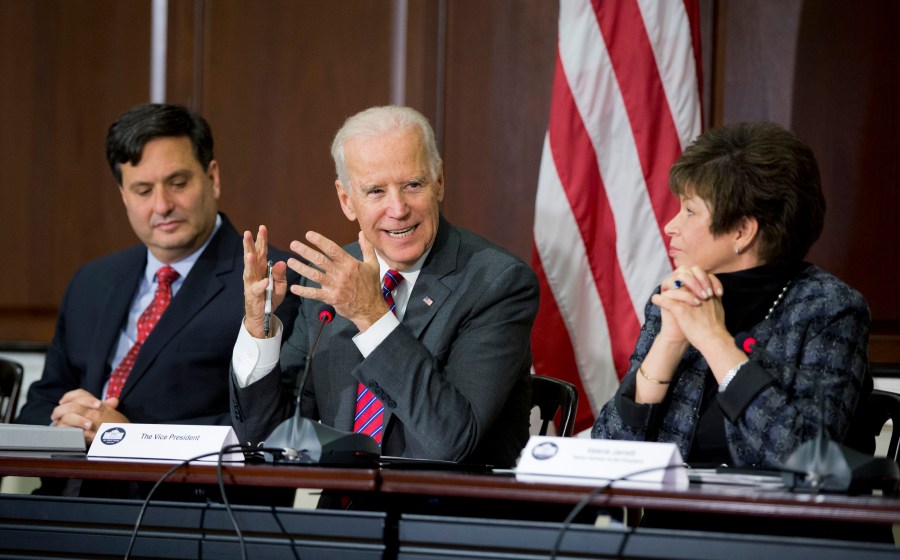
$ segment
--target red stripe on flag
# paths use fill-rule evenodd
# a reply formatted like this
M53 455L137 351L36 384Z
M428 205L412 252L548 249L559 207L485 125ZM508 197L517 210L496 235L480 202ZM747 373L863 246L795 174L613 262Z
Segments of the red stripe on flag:
M591 270L606 317L615 368L620 380L627 369L631 349L638 337L640 326L638 318L632 305L616 253L616 226L597 162L595 151L571 93L558 52L548 129L551 150L557 171L580 231Z
M533 367L538 374L557 378L574 384L578 391L578 404L575 421L575 431L578 432L591 427L593 423L593 413L581 380L568 332L547 280L537 249L533 244L532 253L532 266L536 273L540 284L540 304L535 324L541 326L532 331L531 342L534 358Z
M649 195L663 239L668 247L669 239L663 232L664 225L677 213L679 204L668 188L668 176L670 167L680 155L681 147L676 127L668 103L651 44L636 0L592 0L593 7L622 95L631 126Z
M541 283L541 304L532 337L536 371L571 381L570 369L582 365L581 379L596 385L599 368L608 368L607 343L619 377L626 371L630 355L639 331L640 311L630 296L617 251L617 239L634 239L634 235L621 234L635 225L629 222L629 210L624 205L617 225L604 183L614 179L601 176L598 161L606 162L619 147L629 151L633 141L641 169L628 170L629 180L642 173L659 232L643 227L639 234L659 236L669 244L662 228L677 211L678 202L668 191L669 166L680 156L682 144L691 139L678 137L697 130L694 114L673 115L667 96L667 86L679 111L696 111L689 93L683 89L696 76L677 76L672 72L691 65L669 54L685 55L686 40L676 28L683 24L680 5L619 0L569 0L561 5L560 44L564 50L557 52L548 133L548 147L553 167L565 193L565 200L553 201L556 208L568 206L579 231L566 230L565 244L583 242L587 264L584 268L573 260L553 259L545 253L543 263L536 251L533 262ZM593 279L600 302L588 295L591 310L598 302L606 319L610 340L603 340L601 333L577 331L590 323L590 316L564 320L564 312L577 313L589 275ZM691 35L697 83L693 85L700 100L701 66L697 0L683 0ZM577 430L590 426L590 401L584 397L579 406ZM584 72L570 91L560 53L565 53L575 72ZM576 94L602 122L583 123L575 98ZM588 49L603 47L593 42L598 29L610 58L594 57ZM560 246L547 242L548 227L535 228L537 246ZM619 139L611 137L625 116L632 132ZM652 48L665 49L674 44L679 50L660 50L661 60L668 66L661 73ZM627 115L623 116L611 112L621 110L619 99L601 97L618 89ZM654 21L653 40L645 27L641 7L647 10L648 21ZM555 199L559 195L554 177L547 194ZM613 143L593 146L589 131L596 131L599 141ZM645 283L640 274L631 274L627 282ZM574 16L590 18L590 30ZM610 395L592 394L599 405ZM657 37L660 30L677 34ZM601 61L593 77L593 61ZM582 384L577 382L581 397L585 396ZM586 84L598 91L580 90ZM584 362L603 360L603 365ZM543 220L541 212L536 211L536 219ZM550 166L544 162L542 172Z

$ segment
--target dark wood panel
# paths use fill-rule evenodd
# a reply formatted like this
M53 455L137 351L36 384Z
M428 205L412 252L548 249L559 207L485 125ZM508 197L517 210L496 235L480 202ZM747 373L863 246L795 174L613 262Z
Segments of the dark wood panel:
M792 128L808 140L817 154L828 204L826 228L811 257L861 291L869 302L874 320L900 320L900 298L896 289L900 282L900 262L895 258L899 236L896 229L900 190L896 186L900 171L900 147L896 140L900 119L897 101L900 97L900 52L895 41L900 29L900 5L890 0L867 2L852 6L838 1L828 0L822 5L804 4L799 26L794 80Z
M130 105L147 99L149 88L149 1L121 2L114 0L51 0L35 2L15 1L0 2L0 113L3 123L0 129L0 235L4 240L4 274L0 282L0 339L49 339L52 333L41 315L31 325L32 307L57 306L69 278L82 262L134 242L115 185L105 161L103 144L109 122Z
M442 20L447 10L442 8L442 2L433 1L429 2L409 2L407 33L407 54L405 104L419 111L429 119L436 132L439 150L443 145L441 122L442 114L437 114L443 101L444 91L441 87L443 83L444 51L446 39L442 37Z
M365 468L318 467L303 465L271 465L244 463L230 464L222 464L223 481L227 484L239 484L245 486L336 489L351 491L371 491L376 489L376 470ZM175 464L99 460L82 457L33 457L13 456L0 456L0 475L27 476L58 478L69 478L76 474L79 478L101 480L155 482ZM218 480L216 462L204 463L196 462L182 466L167 478L167 482L197 484L216 484Z
M205 2L201 109L211 123L216 137L216 155L222 170L221 208L231 217L238 228L253 229L262 222L269 226L272 241L285 249L291 239L300 239L308 229L316 230L342 243L355 240L358 228L342 215L335 193L335 174L329 151L332 138L346 117L369 106L387 104L389 88L390 0L347 1L335 2L323 0L308 2L281 1L261 3L236 1Z
M166 102L181 104L195 110L200 110L200 98L202 94L203 32L204 19L203 15L205 0L168 0L166 76Z
M407 495L459 498L470 501L474 508L480 499L498 502L519 502L518 507L528 507L528 502L574 504L584 498L593 488L560 484L521 482L511 475L470 473L406 468L390 469L327 468L312 466L247 465L223 465L224 482L229 485L340 489L377 492L399 508L404 507L400 497ZM863 523L891 524L900 522L900 500L892 497L825 494L814 495L778 489L761 490L757 488L723 484L694 485L679 490L669 485L641 488L616 487L594 495L590 503L597 506L662 509L666 510ZM0 456L0 475L22 476L69 477L104 480L153 481L170 468L170 464L95 461L81 458L33 458ZM217 482L215 465L192 465L179 469L168 481L175 483L205 484Z
M458 225L478 232L530 262L534 205L543 140L548 121L551 84L556 55L558 3L541 0L530 0L511 3L465 0L447 2L447 43L444 154L447 188L443 209L448 218Z
M900 203L900 191L894 185L900 170L900 149L894 138L900 123L896 100L900 97L900 54L894 40L900 28L900 5L890 0L881 0L851 5L835 0L773 3L761 0L736 3L718 2L717 92L716 124L748 120L773 120L789 128L808 141L818 157L828 208L823 234L808 258L860 290L869 302L874 322L871 352L878 361L900 362L900 301L896 288L900 283L900 261L894 258L897 235L893 226Z

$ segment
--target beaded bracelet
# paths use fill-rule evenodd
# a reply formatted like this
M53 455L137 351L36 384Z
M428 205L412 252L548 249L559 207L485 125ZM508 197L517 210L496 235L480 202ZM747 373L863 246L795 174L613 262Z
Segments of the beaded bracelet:
M655 384L662 385L667 385L672 382L668 380L665 381L656 379L646 374L643 370L641 365L638 370L641 376L647 380Z
M749 360L744 360L729 370L724 377L718 388L718 392L724 392L728 386L736 376L738 372Z

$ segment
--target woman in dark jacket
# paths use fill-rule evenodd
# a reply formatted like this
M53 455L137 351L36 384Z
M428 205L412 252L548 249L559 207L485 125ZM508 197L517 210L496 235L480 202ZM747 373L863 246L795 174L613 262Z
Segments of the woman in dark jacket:
M790 132L773 123L745 123L710 130L694 140L670 171L670 190L680 198L681 210L664 228L671 238L670 253L676 267L650 298L645 311L645 320L627 373L614 397L602 409L592 430L592 437L676 443L687 463L778 468L793 451L816 434L822 419L830 437L842 441L858 402L871 391L867 352L870 315L865 299L838 278L802 260L823 228L825 205L817 164L809 146ZM736 344L735 335L748 334L756 341L756 350Z
M867 354L869 312L864 297L832 275L802 260L822 230L825 206L815 159L810 148L793 134L773 123L745 123L708 131L687 148L670 173L671 189L681 200L681 211L664 229L671 238L670 254L678 268L659 286L646 307L646 318L627 374L615 396L603 408L594 426L593 437L674 442L687 462L767 467L778 467L792 451L815 434L822 416L831 437L841 441L863 388L868 385ZM735 343L735 334L750 333L760 350L748 352ZM824 394L824 410L819 403L819 391Z

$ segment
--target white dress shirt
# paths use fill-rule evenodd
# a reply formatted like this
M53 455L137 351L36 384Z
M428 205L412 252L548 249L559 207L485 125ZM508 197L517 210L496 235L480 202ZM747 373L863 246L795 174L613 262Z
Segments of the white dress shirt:
M156 274L165 264L159 260L147 249L147 265L131 304L126 322L121 331L112 355L110 371L114 371L118 365L137 341L137 321L154 299L157 283ZM174 299L194 265L222 224L222 217L217 215L214 228L204 244L196 251L180 261L170 264L180 275L171 285L172 298ZM103 389L103 394L105 399L107 384Z

